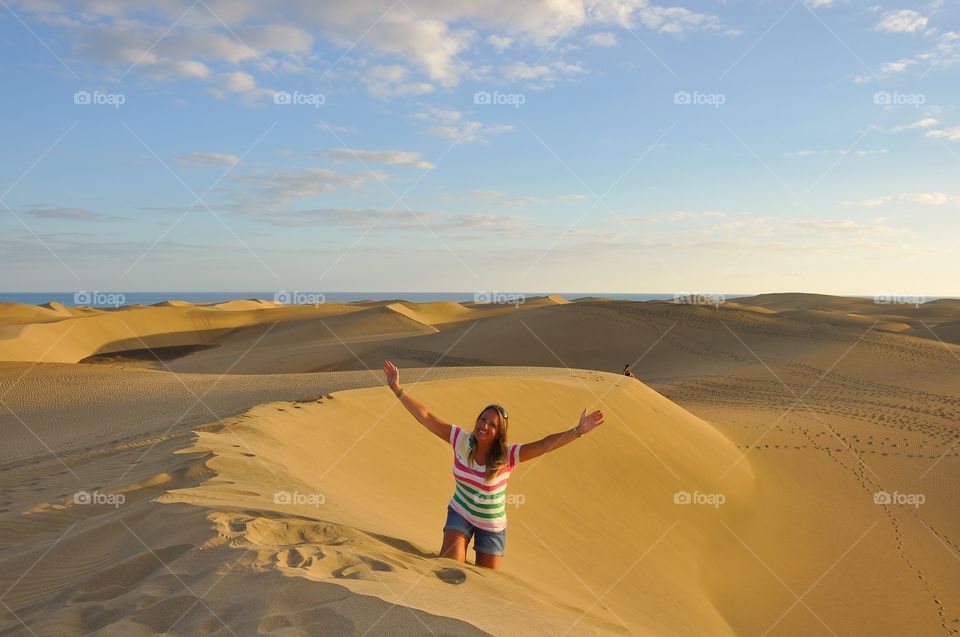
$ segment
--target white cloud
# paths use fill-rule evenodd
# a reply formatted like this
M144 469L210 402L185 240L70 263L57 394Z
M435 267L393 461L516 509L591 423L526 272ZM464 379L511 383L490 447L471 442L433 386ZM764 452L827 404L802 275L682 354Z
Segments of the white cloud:
M956 202L960 203L960 196L951 196L944 193L935 192L933 193L902 193L898 195L890 195L853 202L847 201L842 204L848 206L876 207L885 205L897 201L927 205L938 206L952 202Z
M663 33L680 34L701 31L734 32L723 25L717 16L674 6L659 6L648 0L496 0L478 3L474 0L408 0L398 3L329 0L313 3L283 0L266 5L245 1L210 0L199 5L167 1L144 5L116 0L11 0L27 19L42 22L50 29L59 29L73 47L73 57L81 62L103 64L118 74L134 65L132 72L156 78L179 77L211 81L221 90L249 95L253 90L241 90L243 80L228 75L224 86L223 73L327 71L331 61L316 57L314 37L322 37L353 57L381 66L402 65L411 75L395 81L375 76L366 82L371 93L382 97L425 94L435 86L456 86L463 77L480 75L484 63L470 58L481 53L475 45L483 40L500 53L519 44L546 48L589 27L634 29L642 27ZM614 46L617 37L611 30L590 35L587 40L597 46ZM555 63L546 65L559 75L579 71ZM541 70L530 71L543 79ZM534 69L542 64L528 63Z
M925 40L935 39L932 47L928 44L926 49L912 56L898 59L881 65L876 73L858 75L853 77L854 83L865 83L903 72L912 67L924 67L924 74L932 68L939 67L948 67L960 61L960 32L950 31L941 33L935 28L930 28L923 32Z
M907 125L898 125L890 129L890 132L901 132L920 129L929 128L936 126L940 123L936 118L923 118L917 121Z
M650 223L673 222L704 218L723 218L727 217L726 213L718 211L698 211L694 212L678 210L664 213L648 215L635 215L622 217L623 221L630 222Z
M294 200L308 198L335 191L341 188L357 188L372 180L386 180L386 175L376 171L370 171L348 175L338 173L332 170L320 168L305 168L293 171L231 176L227 178L232 182L254 186L253 192L242 196L233 206L238 209L260 208L286 204Z
M467 238L479 232L499 234L510 232L512 237L528 236L533 226L526 218L517 216L470 213L455 213L443 211L412 211L400 209L320 208L305 210L279 211L257 216L258 220L274 225L299 227L312 225L333 226L344 228L366 229L372 227L372 231L425 231L424 224L435 232L459 234Z
M439 137L455 143L474 142L488 136L512 131L513 127L509 125L495 124L486 124L478 120L465 120L461 112L454 110L431 107L425 111L415 114L414 117L433 124L424 129L427 134Z
M796 151L788 151L784 153L784 157L803 157L823 155L833 155L842 156L851 155L858 158L864 158L874 156L882 156L888 154L888 149L872 149L851 151L844 149L831 150L831 149L816 150L812 149L804 149Z
M523 82L532 88L539 89L550 87L558 77L565 74L569 75L583 73L583 68L577 64L569 64L562 61L532 65L521 61L517 61L501 68L502 74L506 80L514 82Z
M587 198L584 194L565 194L552 197L548 196L516 195L511 196L503 191L484 189L477 189L464 194L449 194L437 195L433 199L444 201L459 201L482 200L498 206L516 208L545 203L552 201L565 202L581 201Z
M784 224L786 228L807 232L824 233L822 232L839 233L874 234L887 235L891 234L892 229L880 223L866 224L847 219L838 220L803 220Z
M183 155L178 158L181 163L188 164L218 164L222 165L233 166L240 162L240 158L237 155L213 152L196 152Z
M382 98L395 96L420 95L433 92L434 86L424 82L408 81L410 73L408 69L400 65L373 66L362 74L362 80L366 86L369 93L374 96Z
M585 39L585 43L592 46L605 47L615 47L619 45L619 41L616 35L611 32L599 32L588 35Z
M330 150L322 151L318 154L338 163L343 163L355 161L360 161L366 163L379 163L388 165L409 166L421 169L430 169L435 168L433 164L420 158L420 154L416 152L392 150L365 150L345 148L337 148Z
M828 7L834 5L834 0L807 0L807 5L813 8Z
M950 141L960 141L960 126L954 127L936 130L932 130L925 133L926 137L938 139L944 139Z
M929 205L942 205L949 202L954 199L943 193L904 193L899 196L899 200L915 203L919 203Z
M506 36L502 36L494 34L487 37L487 42L497 50L501 52L510 47L514 42L513 38Z
M222 87L229 91L241 93L255 90L257 87L256 79L248 73L241 71L235 71L222 75Z
M68 220L77 221L102 221L116 219L116 217L112 217L84 208L62 207L60 208L34 208L26 211L26 213L34 217L44 219Z
M880 31L895 33L914 33L927 27L928 18L915 11L907 9L886 12L873 29Z

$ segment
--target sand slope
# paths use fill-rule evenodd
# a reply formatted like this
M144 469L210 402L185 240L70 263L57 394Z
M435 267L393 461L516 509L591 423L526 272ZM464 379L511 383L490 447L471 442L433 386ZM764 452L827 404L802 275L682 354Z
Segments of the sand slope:
M494 585L486 573L422 558L437 551L446 502L452 492L449 448L399 409L393 396L380 387L343 392L319 403L263 405L250 411L227 432L201 434L193 450L216 454L207 464L217 475L195 489L171 491L161 502L186 502L211 508L218 530L240 546L257 550L261 566L312 579L355 578L343 584L363 594L393 588L398 595L383 598L441 615L450 611L449 586L436 575L444 568L457 568L467 576L458 593L457 616L483 629L503 634L524 622L530 630L560 634L572 625L574 634L601 629L617 633L719 634L730 630L702 582L701 569L713 559L706 526L750 508L753 481L748 461L738 464L722 486L716 477L739 458L736 448L713 428L637 382L617 375L580 372L571 378L535 379L478 378L417 384L414 391L436 411L460 423L472 420L474 410L493 398L510 405L514 438L519 441L535 439L575 422L580 409L601 397L609 419L602 434L521 467L511 482L510 494L524 501L510 509L509 551L503 580ZM732 494L722 510L706 506L677 506L673 493L682 490L715 493L722 489ZM323 504L277 505L274 493L324 496ZM598 604L590 591L607 593ZM230 522L246 528L231 534ZM487 609L511 607L493 615Z

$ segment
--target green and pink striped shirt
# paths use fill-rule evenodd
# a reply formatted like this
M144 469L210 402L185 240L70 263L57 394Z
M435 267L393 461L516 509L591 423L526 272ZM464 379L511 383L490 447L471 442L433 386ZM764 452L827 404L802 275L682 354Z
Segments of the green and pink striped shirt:
M481 529L497 532L506 528L506 489L512 470L519 462L519 455L521 444L508 445L508 460L491 480L487 480L485 474L485 466L468 460L470 448L469 442L471 434L452 424L450 439L454 454L453 463L453 473L455 480L455 491L449 505L472 524Z

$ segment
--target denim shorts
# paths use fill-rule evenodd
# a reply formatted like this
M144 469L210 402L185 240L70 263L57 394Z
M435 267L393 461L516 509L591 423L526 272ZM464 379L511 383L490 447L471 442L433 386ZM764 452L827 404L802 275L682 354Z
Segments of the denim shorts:
M477 527L448 505L446 522L443 531L456 531L464 534L468 547L472 536L474 540L474 551L495 556L503 556L505 547L506 528L497 532L485 530Z

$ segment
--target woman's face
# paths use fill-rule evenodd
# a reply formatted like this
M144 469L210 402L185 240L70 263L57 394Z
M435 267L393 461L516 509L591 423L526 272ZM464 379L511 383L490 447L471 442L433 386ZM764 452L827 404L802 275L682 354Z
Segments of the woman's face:
M491 442L495 440L500 429L501 425L501 416L497 410L492 408L484 411L477 419L474 431L474 435L478 441L487 442Z

